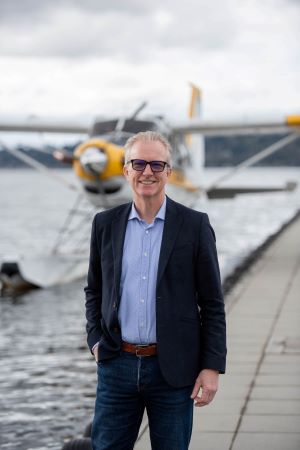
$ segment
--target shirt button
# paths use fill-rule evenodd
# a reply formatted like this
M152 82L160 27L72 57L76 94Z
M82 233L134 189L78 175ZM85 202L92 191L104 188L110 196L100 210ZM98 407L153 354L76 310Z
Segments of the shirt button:
M144 303L144 299L139 300L142 302L140 303Z
M144 256L146 257L147 256L147 252L144 252Z
M146 234L149 234L149 232L150 231L146 230Z
M142 279L145 280L146 280L146 276L143 276Z

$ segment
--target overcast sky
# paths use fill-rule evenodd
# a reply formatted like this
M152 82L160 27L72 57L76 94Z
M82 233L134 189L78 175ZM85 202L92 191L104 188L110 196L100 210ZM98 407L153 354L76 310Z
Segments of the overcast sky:
M177 119L184 118L187 112L188 80L202 87L204 101L203 112L205 117L252 116L270 114L300 113L300 0L159 0L42 0L0 0L0 115L75 116L130 114L144 99L149 101L148 111Z

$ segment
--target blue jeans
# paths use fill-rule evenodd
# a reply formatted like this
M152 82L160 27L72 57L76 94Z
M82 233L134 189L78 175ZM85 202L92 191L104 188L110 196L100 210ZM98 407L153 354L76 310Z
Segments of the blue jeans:
M191 438L193 415L193 401L190 397L193 386L181 388L173 388L165 382L162 376L156 356L139 357L130 353L122 352L120 356L103 362L98 363L98 381L94 420L92 428L92 442L93 450L132 450L136 441L145 408L148 416L151 445L153 450L187 450Z

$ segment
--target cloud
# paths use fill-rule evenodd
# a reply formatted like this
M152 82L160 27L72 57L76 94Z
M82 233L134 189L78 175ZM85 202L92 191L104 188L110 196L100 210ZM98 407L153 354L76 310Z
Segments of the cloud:
M30 24L33 18L38 17L43 20L45 20L49 11L53 10L66 9L70 10L75 9L94 13L117 12L119 13L123 11L138 15L147 13L148 11L152 9L152 2L149 0L143 0L142 2L138 0L127 0L125 3L124 0L100 0L102 1L94 0L46 0L42 1L38 0L1 0L0 5L0 22L18 23L23 22Z
M300 94L298 89L300 66L298 43L300 39L300 3L292 0L226 0L220 1L192 0L184 2L178 0L126 1L43 1L25 0L21 2L2 0L0 4L0 66L2 81L0 88L0 113L14 110L40 114L44 112L55 115L81 114L119 114L134 110L142 100L150 99L148 111L176 116L185 113L188 92L187 81L198 83L204 90L205 114L212 116L217 112L224 114L236 111L279 111L299 108Z
M39 57L51 56L68 57L111 56L131 60L135 55L142 59L152 58L157 48L180 48L209 49L222 48L228 44L237 28L234 20L229 0L223 0L222 10L217 10L202 0L194 0L186 3L166 1L163 6L158 2L119 1L105 2L62 1L56 4L31 0L25 0L19 9L12 7L17 4L6 0L1 4L0 13L2 20L0 31L0 55L34 56Z

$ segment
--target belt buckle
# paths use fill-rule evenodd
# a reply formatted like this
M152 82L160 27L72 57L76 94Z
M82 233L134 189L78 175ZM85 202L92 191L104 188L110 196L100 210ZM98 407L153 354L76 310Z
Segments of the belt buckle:
M138 352L140 349L141 348L149 347L148 346L148 344L140 344L136 346L135 352L137 357L139 356L143 356L144 355L139 355Z

